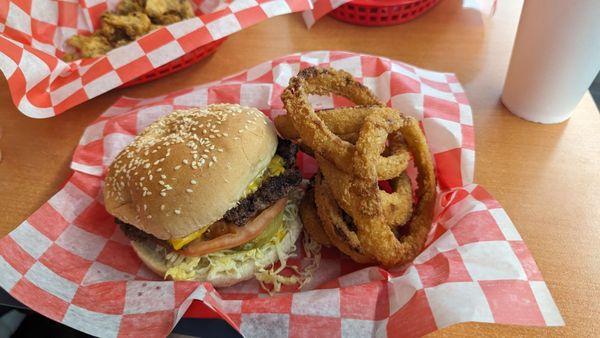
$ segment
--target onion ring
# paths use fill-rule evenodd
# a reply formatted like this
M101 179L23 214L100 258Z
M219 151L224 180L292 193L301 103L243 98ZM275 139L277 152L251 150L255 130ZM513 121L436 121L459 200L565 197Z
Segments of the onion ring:
M381 111L388 115L399 114L392 109L385 107L367 87L355 81L349 73L328 68L309 67L300 71L297 76L290 79L289 85L282 94L281 98L288 113L304 144L346 172L351 173L352 167L351 165L355 151L355 146L349 142L343 140L328 128L326 124L313 109L308 99L309 94L325 95L333 93L347 98L359 105L374 106L369 108L372 111ZM391 156L378 158L376 167L380 178L385 179L396 177L406 169L409 156L406 152L401 152Z
M387 223L390 227L395 228L405 225L411 218L413 211L413 197L410 179L406 173L402 173L399 177L391 180L393 192L389 193L378 189L378 194L383 205L383 212L387 218ZM334 197L341 208L349 214L353 215L353 209L355 205L351 191L353 177L340 170L331 163L322 157L317 155L317 160L321 172L328 184Z
M431 227L436 191L436 180L430 153L423 134L416 120L412 118L405 118L400 125L379 114L374 114L366 118L356 145L357 150L354 168L356 174L353 178L349 194L353 203L351 213L358 227L357 235L365 251L371 254L384 266L391 266L407 262L415 257L422 248ZM415 212L407 225L408 229L405 235L398 239L390 228L384 212L384 208L377 183L377 170L376 166L377 152L381 147L381 140L387 138L387 134L397 130L401 132L408 147L413 156L418 172L417 181L418 185L417 194L418 201Z
M366 116L368 116L376 106L356 106L354 107L343 107L331 109L325 109L316 111L317 116L321 119L332 132L344 139L341 135L355 133L359 131ZM291 139L299 139L300 135L294 125L289 115L279 115L274 118L274 123L277 129L284 138Z
M310 237L318 243L322 245L329 246L332 244L329 238L325 232L318 216L314 198L314 189L312 188L307 190L299 206L299 212L304 228Z
M352 230L344 219L342 211L331 194L331 191L320 175L317 175L315 181L315 199L318 214L327 235L335 247L358 263L371 263L375 261L371 256L364 253L360 242L356 233Z

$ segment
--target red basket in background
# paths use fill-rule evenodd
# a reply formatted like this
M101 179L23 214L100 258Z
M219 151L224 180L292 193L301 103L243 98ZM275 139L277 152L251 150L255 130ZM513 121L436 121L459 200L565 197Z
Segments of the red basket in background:
M124 88L143 83L158 79L190 66L205 58L215 52L215 50L227 39L226 37L219 40L214 41L193 50L176 59L130 81L120 86L120 88Z
M349 23L366 26L384 26L400 24L409 21L418 17L437 4L440 0L354 0L341 6L330 12L331 16L339 20Z

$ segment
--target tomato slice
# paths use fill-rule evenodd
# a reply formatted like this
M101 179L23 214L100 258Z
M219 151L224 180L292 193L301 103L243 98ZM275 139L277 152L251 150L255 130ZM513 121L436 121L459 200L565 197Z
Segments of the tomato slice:
M260 234L271 222L277 215L283 211L287 202L287 198L282 198L261 213L245 225L240 227L235 226L235 232L229 232L215 238L207 240L201 238L193 241L186 246L181 250L177 252L185 256L201 256L222 250L233 248L251 241L260 235ZM231 225L226 224L219 224L218 228L219 232L223 229L231 229Z

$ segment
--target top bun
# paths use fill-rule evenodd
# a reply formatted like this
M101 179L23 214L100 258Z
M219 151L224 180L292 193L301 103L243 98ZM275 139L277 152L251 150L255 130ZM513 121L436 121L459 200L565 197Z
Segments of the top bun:
M249 184L266 169L276 150L278 141L275 129L269 119L258 109L229 104L215 104L208 107L174 111L151 124L138 135L130 145L120 152L108 169L104 190L105 208L115 217L163 240L184 237L221 219L226 212L237 204Z

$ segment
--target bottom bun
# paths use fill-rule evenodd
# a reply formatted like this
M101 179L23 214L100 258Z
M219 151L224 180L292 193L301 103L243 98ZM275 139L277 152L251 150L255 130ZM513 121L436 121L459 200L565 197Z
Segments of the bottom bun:
M207 261L206 257L211 256L211 254L201 257L190 258L174 253L167 254L166 250L159 245L150 241L132 241L133 249L144 263L155 273L165 277L170 268L179 265L188 265L188 270L185 277L171 276L167 277L175 280L208 282L217 287L226 287L252 278L261 270L266 269L282 258L277 252L291 255L295 249L295 243L299 236L302 229L302 225L298 216L298 209L295 199L290 198L283 212L283 226L286 230L286 234L277 246L263 246L258 254L249 254L242 260L234 260L229 264L234 264L234 268L226 270L218 270L211 268L210 259L202 267L197 266L189 269L193 262L200 262L203 258ZM239 252L251 253L253 249ZM227 253L222 256L227 259ZM224 252L231 252L229 249ZM232 258L236 254L231 254Z

